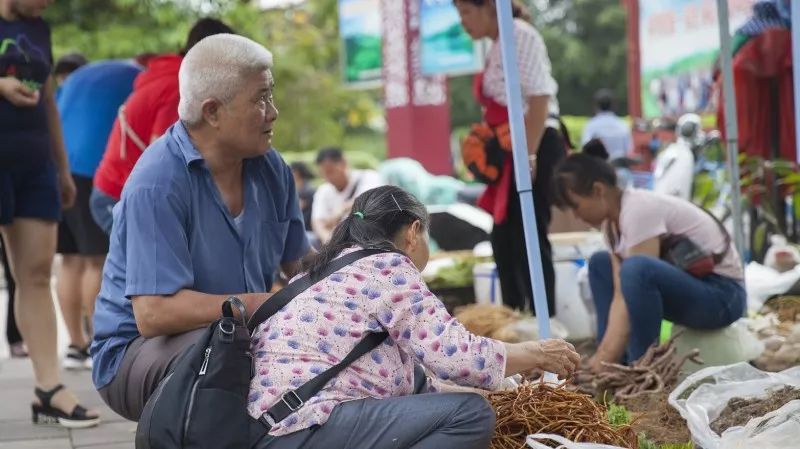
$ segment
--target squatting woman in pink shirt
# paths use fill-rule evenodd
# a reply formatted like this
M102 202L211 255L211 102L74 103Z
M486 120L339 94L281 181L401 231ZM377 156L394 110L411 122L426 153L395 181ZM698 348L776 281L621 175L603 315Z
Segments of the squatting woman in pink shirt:
M494 430L494 413L482 396L474 393L434 393L420 366L431 376L463 386L488 390L497 389L504 377L541 368L567 377L574 369L580 357L568 343L556 340L508 344L471 334L447 312L444 306L426 286L420 272L428 262L427 212L417 199L398 187L384 186L363 193L354 202L353 213L335 229L331 242L306 264L306 272L319 272L333 259L360 248L383 248L395 251L362 258L318 282L257 328L252 340L256 374L251 383L248 410L257 419L279 401L284 393L300 386L343 359L369 332L388 332L390 338L349 366L295 412L271 428L269 435L258 444L258 448L450 448L486 448Z

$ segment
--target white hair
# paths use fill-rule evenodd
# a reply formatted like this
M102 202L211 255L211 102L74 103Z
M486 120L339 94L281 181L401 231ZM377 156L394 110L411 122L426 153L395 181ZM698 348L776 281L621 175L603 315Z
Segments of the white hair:
M180 97L178 112L180 119L188 125L193 125L202 121L202 104L205 100L213 98L223 103L230 101L240 90L244 80L251 75L264 72L272 67L272 54L261 45L247 38L232 34L217 34L202 39L188 51L182 62L179 72L179 89Z

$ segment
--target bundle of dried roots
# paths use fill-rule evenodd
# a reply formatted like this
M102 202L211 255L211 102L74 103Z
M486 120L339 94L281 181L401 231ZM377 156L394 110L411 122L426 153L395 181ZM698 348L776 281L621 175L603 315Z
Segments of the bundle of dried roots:
M484 304L473 304L466 306L455 309L455 317L468 330L473 334L487 337L502 341L513 343L520 341L520 337L514 326L521 318L519 313L505 306Z
M585 371L578 372L575 377L575 382L579 390L589 394L600 396L607 394L613 394L614 401L621 403L649 394L658 393L675 385L682 369L687 360L700 364L704 363L699 357L699 351L696 349L682 356L678 356L675 341L681 333L676 333L667 343L651 346L645 354L631 366L627 366L611 363L603 363L604 369L601 373L595 374Z
M521 449L527 447L525 443L527 435L538 433L548 433L560 435L575 442L588 442L614 445L625 448L638 449L637 435L630 426L614 428L609 424L606 408L594 401L590 396L569 390L564 385L556 386L542 382L531 383L527 382L522 384L517 389L489 394L488 398L497 415L495 435L489 449Z

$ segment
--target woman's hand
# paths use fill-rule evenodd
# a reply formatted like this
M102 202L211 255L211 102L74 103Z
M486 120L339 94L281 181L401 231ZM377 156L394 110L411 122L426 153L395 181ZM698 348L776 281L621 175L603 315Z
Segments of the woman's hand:
M58 175L60 198L61 196L62 209L69 209L74 205L77 193L77 189L71 174L68 172L63 172Z
M24 108L34 107L39 103L40 97L40 91L30 89L17 79L13 77L2 77L0 80L0 96L4 97L12 104L17 107Z
M507 360L506 377L519 373L525 374L534 370L540 370L557 374L561 378L568 378L576 369L580 361L580 356L575 350L573 345L563 340L551 339L537 341L531 341L507 345Z

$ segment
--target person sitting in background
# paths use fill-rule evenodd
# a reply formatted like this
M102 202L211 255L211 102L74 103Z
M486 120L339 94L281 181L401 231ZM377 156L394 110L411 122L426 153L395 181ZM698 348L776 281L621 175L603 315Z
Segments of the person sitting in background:
M69 75L60 88L57 103L62 122L63 134L72 174L77 190L76 201L72 208L64 210L59 224L57 252L62 255L57 287L58 299L70 340L69 346L63 363L66 369L87 369L91 367L91 359L88 352L90 336L84 328L87 321L91 322L95 299L99 291L102 275L102 268L108 248L108 236L93 220L90 210L90 199L93 183L92 179L105 149L107 139L120 106L132 91L134 79L143 68L131 60L109 60L87 64Z
M354 198L366 191L385 184L379 173L373 170L351 170L340 148L330 147L319 151L316 160L318 171L326 182L319 187L314 195L311 219L311 223L313 231L323 244L330 240L334 229L341 220L349 214Z
M110 234L112 223L112 208L120 200L122 189L132 170L145 148L159 137L178 120L178 109L179 97L178 74L184 56L194 45L205 37L221 33L233 33L232 29L219 20L208 18L204 18L195 23L189 33L185 47L179 54L166 54L149 58L146 70L138 76L134 82L133 92L119 111L107 141L103 157L94 176L94 186L91 196L91 210L93 218L106 233Z
M232 294L242 298L250 315L267 299L278 266L290 278L299 269L300 261L309 251L291 171L278 153L271 148L272 132L278 113L273 101L272 55L264 47L246 38L230 34L218 34L199 41L184 57L179 73L180 86L179 121L145 150L123 191L120 203L115 207L110 249L96 306L92 348L94 385L110 408L127 419L138 420L146 402L180 354L194 342L205 327L219 317L222 303Z
M589 261L589 282L597 312L599 348L588 364L595 371L602 370L602 362L636 361L658 340L662 319L694 329L719 329L729 325L743 316L746 304L742 262L727 232L715 218L691 202L645 190L618 188L615 170L601 159L585 154L572 154L556 170L554 187L556 203L559 207L572 209L578 217L595 227L603 229L611 252L602 251L594 254ZM676 237L688 239L703 252L713 256L713 271L703 274L693 274L661 258Z
M630 127L627 123L616 115L613 110L613 93L608 89L601 89L595 95L595 102L596 114L587 123L584 129L582 139L582 145L584 145L593 139L598 139L602 141L608 152L610 161L625 157L631 152L632 146L632 137Z
M382 186L365 192L355 199L352 211L336 226L331 241L318 252L304 260L304 271L316 275L338 257L363 248L380 248L389 252L364 257L320 280L255 329L252 336L256 375L251 379L248 410L252 418L259 419L285 395L341 361L367 334L384 331L389 334L384 342L340 372L323 389L282 420L271 425L268 436L254 446L259 449L432 448L486 449L494 432L495 413L483 397L475 393L429 393L429 383L420 365L439 379L450 381L460 386L489 390L497 389L505 377L538 369L569 377L580 360L571 344L561 340L544 340L510 344L472 334L448 313L441 301L426 286L421 274L429 259L427 231L430 219L424 205L404 190L394 186Z

